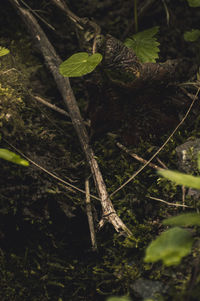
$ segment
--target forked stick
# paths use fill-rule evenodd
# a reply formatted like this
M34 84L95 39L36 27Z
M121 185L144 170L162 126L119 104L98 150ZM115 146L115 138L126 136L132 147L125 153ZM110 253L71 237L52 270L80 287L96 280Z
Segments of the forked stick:
M66 105L68 109L71 120L79 138L81 145L86 157L91 170L96 187L99 195L102 208L102 218L99 224L100 229L104 225L106 221L110 222L112 224L116 231L122 234L131 235L131 231L127 228L121 219L120 219L115 210L108 194L106 188L103 178L94 155L94 152L89 144L89 140L87 132L76 101L75 97L71 88L70 83L68 78L64 78L59 72L59 67L61 60L56 53L54 48L39 25L34 17L31 12L26 9L21 7L18 0L9 0L10 2L21 16L27 27L27 28L32 35L34 39L37 43L38 47L41 52L43 56L47 66L50 70L53 76L59 90L62 96L63 100Z

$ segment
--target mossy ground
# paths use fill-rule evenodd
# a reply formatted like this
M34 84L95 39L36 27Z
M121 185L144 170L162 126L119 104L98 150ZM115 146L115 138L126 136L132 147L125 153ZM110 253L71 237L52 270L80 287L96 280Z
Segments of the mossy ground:
M34 301L76 301L90 301L105 300L107 296L128 294L136 300L141 300L135 294L132 286L135 280L142 278L161 281L169 287L168 293L163 296L164 300L185 300L187 293L191 300L198 300L200 295L198 283L198 277L193 284L191 275L198 256L198 248L176 268L165 268L160 263L151 265L143 262L145 248L163 229L162 220L181 211L178 207L170 207L149 198L150 196L172 202L181 201L181 189L167 181L158 177L155 171L148 167L121 191L113 196L112 201L119 215L134 235L129 238L120 237L108 223L97 234L98 252L92 252L83 194L70 190L33 165L27 168L1 161L0 216L0 300L5 301L29 300ZM35 102L29 93L38 93L60 106L62 106L56 87L44 64L43 60L33 47L30 39L21 25L16 28L6 23L7 15L11 14L18 24L22 24L9 5L5 3L8 9L1 15L4 26L0 33L0 44L11 49L11 54L0 59L1 66L0 73L1 135L40 165L64 179L83 189L87 166L71 122L64 117ZM110 194L129 178L142 165L117 148L115 135L105 135L92 143L95 153ZM170 168L176 168L175 147L190 136L198 137L199 122L186 122L160 154L159 158ZM180 45L174 42L168 52L164 47L169 40L179 38L185 27L182 23L176 30L168 29L162 17L161 38L163 42L160 56L165 59L171 55L184 56L191 48L187 45L181 53ZM103 29L119 38L122 34L132 16L123 16L129 1L125 1L125 7L120 16L106 14L105 21L101 20ZM132 151L147 160L166 139L167 134L154 143L141 140L139 144L132 147ZM78 5L71 5L77 14L96 16L97 22L99 16L92 1L82 2ZM85 89L81 80L73 80L72 85L79 100L81 109L84 115L85 100L83 96ZM150 13L141 22L141 29L149 22L149 27L157 24L160 19L157 13L153 19ZM93 201L96 227L101 216L101 209L98 201ZM178 16L185 14L190 21L191 16L184 6L174 6ZM61 54L66 51L57 36L52 35L52 40L56 43ZM68 53L75 51L74 40L72 33L67 39L70 43ZM40 8L47 10L50 17L52 8L43 0ZM117 1L113 8L113 13L119 9L121 2ZM11 148L2 138L1 146ZM91 179L91 192L95 193L94 185ZM173 10L173 5L169 2L169 8ZM195 202L194 207L198 208L199 204ZM192 283L192 292L188 287ZM185 203L190 205L189 198ZM38 6L36 0L33 5Z

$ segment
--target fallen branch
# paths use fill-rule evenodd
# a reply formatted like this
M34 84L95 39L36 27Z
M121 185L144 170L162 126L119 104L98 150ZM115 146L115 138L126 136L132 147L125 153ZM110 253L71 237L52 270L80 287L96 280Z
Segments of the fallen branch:
M99 224L100 229L107 221L111 223L117 232L128 235L132 234L130 230L126 227L122 220L120 219L115 210L108 194L106 188L104 181L97 162L95 158L94 153L89 143L89 138L74 95L70 85L69 79L62 76L59 72L59 67L61 60L57 54L54 48L39 25L36 20L31 13L26 9L21 7L18 0L9 0L10 2L18 12L27 26L27 28L32 35L37 45L45 60L47 66L50 70L54 78L58 88L62 96L63 100L67 107L74 127L76 131L80 141L81 145L86 157L91 170L101 203L103 216Z
M86 200L85 199L86 205L86 211L88 219L89 228L90 230L91 242L93 251L96 251L97 249L97 244L96 240L94 224L93 220L92 209L90 197L89 180L89 178L86 178L85 182Z
M184 205L186 204L172 203L168 202L159 198L154 197L150 196L149 197L149 198L155 200L166 204L170 206L180 207L187 208L193 208L195 207Z
M70 117L69 114L70 113L68 113L64 110L60 108L53 104L52 104L40 96L36 95L32 95L31 93L31 96L37 101L48 107L57 112L65 116Z
M140 162L144 164L148 163L146 162L148 161L140 157L128 149L123 145L121 143L117 142L116 144L117 146L128 154L135 159ZM155 164L150 162L149 165L151 167L157 170L162 169L162 168Z

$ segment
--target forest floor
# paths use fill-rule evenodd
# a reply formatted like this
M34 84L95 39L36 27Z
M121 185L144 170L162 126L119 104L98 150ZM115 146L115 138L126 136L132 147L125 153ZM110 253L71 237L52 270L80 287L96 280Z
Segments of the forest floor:
M133 300L180 300L195 301L200 299L199 278L199 269L194 269L199 259L199 246L195 246L194 251L176 267L165 267L162 263L150 264L144 263L145 250L150 242L165 229L162 223L164 218L184 212L181 207L168 205L155 200L160 199L173 204L182 203L183 195L181 188L158 176L154 168L148 167L121 190L113 196L112 201L119 216L133 233L131 237L119 236L109 223L96 232L98 251L92 250L85 206L85 195L65 186L56 180L47 171L79 188L84 190L84 181L89 172L77 137L69 118L52 110L35 100L31 95L38 95L65 110L55 83L23 22L8 1L4 0L0 4L1 11L0 30L0 45L9 48L11 52L10 56L1 58L0 75L0 106L2 101L0 120L2 139L2 147L20 151L36 163L27 168L1 161L0 196L0 300L5 301L19 301L23 300L36 301L84 301L103 301L112 296L128 295ZM184 31L199 28L200 9L189 8L187 1L165 1L154 1L139 19L139 31L159 26L158 40L160 44L159 62L164 62L169 59L177 59L184 62L183 74L179 81L171 83L165 87L143 88L135 96L125 91L119 107L112 99L109 105L89 105L90 98L99 99L99 96L88 91L87 78L74 78L70 81L91 138L91 142L108 190L110 194L117 189L141 167L142 163L132 157L117 146L119 142L136 155L147 160L161 147L188 110L191 100L186 93L195 94L197 89L193 84L185 85L185 93L179 86L185 82L195 83L200 61L199 44L186 42L183 37ZM103 34L110 34L122 41L134 34L134 1L126 0L84 0L80 1L66 1L72 11L80 17L88 17L100 25ZM40 24L63 60L74 53L82 51L73 27L63 14L48 1L30 0L29 6L57 29L53 31L40 20ZM189 139L200 138L199 105L197 101L187 118L159 154L159 160L170 169L179 169L175 148ZM101 215L101 208L98 199L92 203L96 229ZM185 205L192 206L193 211L199 210L200 202L186 196ZM91 181L91 193L96 195L95 184ZM89 128L88 117L92 119Z

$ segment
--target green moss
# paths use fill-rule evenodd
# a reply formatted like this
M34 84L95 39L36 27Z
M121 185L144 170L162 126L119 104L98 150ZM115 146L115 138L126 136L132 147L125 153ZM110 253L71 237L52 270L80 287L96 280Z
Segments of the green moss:
M25 127L22 112L25 108L25 100L29 94L29 90L31 85L31 78L40 66L38 65L38 61L32 56L30 49L30 43L26 39L22 39L17 42L14 41L6 42L10 51L9 54L0 58L0 107L1 111L0 118L0 123L1 131L7 136L11 136L16 134L16 132L23 132ZM4 45L6 40L0 39L0 45Z

